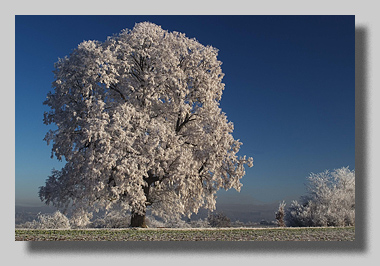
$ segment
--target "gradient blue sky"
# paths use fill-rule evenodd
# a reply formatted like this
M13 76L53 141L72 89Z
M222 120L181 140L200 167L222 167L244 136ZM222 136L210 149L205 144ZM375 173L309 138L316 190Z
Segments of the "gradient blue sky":
M131 28L138 22L148 21L161 25L164 30L184 32L188 37L195 37L200 43L218 48L226 85L221 104L222 109L235 125L234 137L244 142L239 154L254 157L254 167L246 169L246 176L242 179L243 187L239 194L233 191L217 193L219 202L272 202L284 199L296 199L305 192L304 184L309 173L346 166L355 167L355 16L233 16L16 16L15 61L16 65L15 96L15 189L16 205L42 205L38 198L38 187L43 185L52 168L60 168L63 164L50 157L50 147L42 140L49 127L42 123L43 112L49 110L42 103L51 89L53 65L59 58L69 54L82 40L96 40L103 41L110 35L119 33L122 29Z

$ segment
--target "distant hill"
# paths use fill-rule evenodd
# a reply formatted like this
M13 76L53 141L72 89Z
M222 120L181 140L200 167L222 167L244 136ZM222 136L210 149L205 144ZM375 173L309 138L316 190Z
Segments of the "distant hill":
M278 209L278 202L272 203L250 204L249 203L243 204L230 203L225 203L217 204L216 209L217 212L221 212L228 216L232 222L239 220L241 222L245 223L250 222L257 223L263 220L270 221L275 221L275 213ZM198 213L191 216L191 220L205 219L208 215L209 211L207 210L201 209Z
M278 208L278 203L276 202L274 203L255 203L251 204L247 203L241 204L231 203L218 203L216 207L216 211L222 212L230 218L232 222L238 220L245 223L252 222L256 223L262 221L262 220L271 221L275 220L275 213ZM15 208L15 224L21 224L26 222L36 220L38 213L52 213L56 211L56 208L48 206L35 207L17 206ZM200 209L199 213L191 215L191 220L205 219L208 215L209 211L204 209Z
M271 221L275 220L275 213L278 208L278 203L249 204L230 204L226 203L217 205L217 211L221 211L231 219L232 222L238 220L245 223L248 222L259 222L262 220Z

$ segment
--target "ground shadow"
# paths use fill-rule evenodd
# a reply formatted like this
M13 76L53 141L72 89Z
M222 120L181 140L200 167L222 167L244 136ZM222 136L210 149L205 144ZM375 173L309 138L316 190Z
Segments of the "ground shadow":
M364 27L357 27L355 30L355 120L356 124L355 128L355 160L356 182L356 214L355 241L345 242L294 242L290 241L276 242L184 242L92 242L27 242L27 251L32 254L68 253L85 254L91 253L102 254L123 253L146 254L148 249L150 254L197 253L254 253L269 253L273 252L280 253L363 253L367 252L368 242L367 221L367 201L366 196L368 175L367 177L367 149L368 145L367 140L368 129L367 118L368 113L367 106L367 54L367 37L368 30Z

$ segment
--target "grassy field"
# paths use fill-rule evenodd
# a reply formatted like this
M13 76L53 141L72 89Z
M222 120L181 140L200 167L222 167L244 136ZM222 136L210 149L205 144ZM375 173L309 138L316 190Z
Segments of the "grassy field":
M15 229L15 240L18 241L351 241L355 240L355 231L354 227L330 227L328 228L234 228L212 229L121 229L96 229L74 230L41 230L19 229Z

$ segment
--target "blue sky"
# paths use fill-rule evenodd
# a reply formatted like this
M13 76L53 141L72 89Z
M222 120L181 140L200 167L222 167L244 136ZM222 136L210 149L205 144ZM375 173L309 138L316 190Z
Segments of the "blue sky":
M211 45L219 49L219 60L223 62L225 90L221 102L222 109L235 125L234 137L244 142L240 154L254 157L254 167L246 169L247 175L242 179L243 187L241 192L218 193L220 202L230 202L252 201L270 202L296 198L305 193L304 184L309 173L346 166L355 167L355 16L16 16L15 23L16 36L15 41L15 188L16 204L42 205L37 196L38 187L43 185L52 168L60 168L63 164L50 157L50 147L42 140L49 127L42 123L43 112L49 110L42 103L51 89L53 65L59 58L69 54L82 40L96 40L103 41L110 35L119 33L122 29L132 28L136 22L148 21L161 25L163 29L182 32L205 45Z

